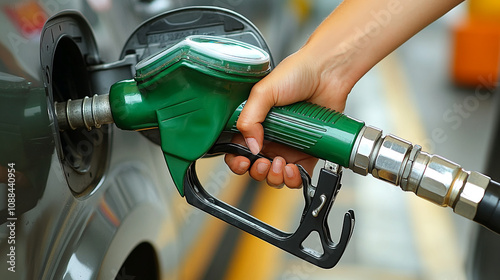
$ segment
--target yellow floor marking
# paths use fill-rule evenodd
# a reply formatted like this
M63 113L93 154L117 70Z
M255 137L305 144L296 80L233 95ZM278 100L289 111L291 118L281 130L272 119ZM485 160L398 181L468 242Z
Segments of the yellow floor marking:
M413 196L408 199L416 245L424 271L423 279L452 279L456 280L465 279L463 264L458 248L457 236L454 230L450 209L445 209L417 197ZM396 53L395 52L379 63L378 68L381 73L384 89L385 98L388 103L387 107L395 124L394 134L405 138L414 144L426 139L426 134L420 117L410 97L410 89Z
M396 53L392 53L378 64L378 70L380 71L383 84L383 92L387 106L388 112L394 123L396 131L386 133L393 133L415 144L423 145L427 136L420 116L416 109L414 102L410 96L410 90L404 72L401 66ZM423 150L426 151L430 148L423 146Z
M258 279L273 279L283 268L282 256L285 252L255 237L248 234L244 234L239 241L234 254L227 273L225 279L231 280L234 279L243 280L247 279L251 280ZM278 228L284 231L288 229L293 222L291 214L295 214L301 198L303 197L302 190L278 189L274 189L264 184L260 184L257 196L254 204L252 208L251 214L265 222Z

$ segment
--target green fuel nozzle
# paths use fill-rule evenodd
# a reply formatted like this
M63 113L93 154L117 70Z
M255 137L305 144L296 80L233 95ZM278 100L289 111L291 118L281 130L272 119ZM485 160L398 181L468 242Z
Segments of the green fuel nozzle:
M192 163L207 153L220 135L227 121L236 108L247 98L252 86L270 71L269 54L248 44L220 37L200 36L190 36L176 45L138 63L136 67L136 76L134 80L122 81L112 86L109 96L114 121L117 127L127 130L140 130L158 128L160 132L162 149L173 180L181 195L185 195L183 184L187 169Z
M236 122L253 85L270 72L270 57L266 52L254 46L224 37L202 36L188 36L185 40L138 63L135 79L118 82L111 87L109 96L98 96L56 104L56 110L59 126L63 129L73 129L77 127L90 127L114 122L118 128L126 130L142 130L158 128L161 136L161 146L172 178L181 195L186 195L188 202L273 244L315 264L324 267L332 267L340 257L334 251L342 253L351 235L354 217L351 212L346 213L341 240L337 247L331 242L324 217L316 218L318 212L327 215L330 206L321 211L326 199L333 201L336 193L323 197L328 192L338 192L340 173L322 170L318 187L311 187L307 175L303 176L306 204L303 216L310 210L314 218L303 220L303 224L309 224L306 234L315 226L324 242L325 254L318 256L302 247L302 242L308 235L298 238L296 233L288 235L269 227L243 212L235 210L211 197L203 189L194 173L194 162L211 151L220 135L225 131L237 133ZM392 135L383 136L381 130L366 125L362 122L324 107L304 102L272 108L263 124L265 139L284 144L311 155L350 169L361 175L371 174L376 178L389 182L441 206L450 206L456 213L478 222L500 233L500 187L488 177L479 173L463 170L460 166L441 157L423 152L419 146ZM251 153L236 149L219 150L224 153L234 151L251 157ZM321 177L334 178L328 181L336 187L324 187ZM318 189L325 189L324 193L318 193ZM335 256L326 261L327 255Z

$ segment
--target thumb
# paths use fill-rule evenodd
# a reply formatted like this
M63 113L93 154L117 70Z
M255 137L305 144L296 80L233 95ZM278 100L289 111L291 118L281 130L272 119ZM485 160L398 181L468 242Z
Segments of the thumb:
M266 77L254 86L251 91L250 95L237 121L237 128L242 134L248 147L253 154L259 154L263 144L264 131L261 123L264 121L269 111L275 104L271 94L272 88L266 82Z

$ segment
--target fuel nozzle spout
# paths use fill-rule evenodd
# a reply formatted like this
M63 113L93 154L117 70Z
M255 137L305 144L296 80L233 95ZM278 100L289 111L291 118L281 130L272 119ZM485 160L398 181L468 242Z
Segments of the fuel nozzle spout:
M423 198L441 206L452 208L454 212L471 220L479 222L495 231L500 233L500 211L498 189L497 183L491 181L489 177L477 172L471 172L464 170L461 166L442 157L424 152L419 145L413 145L407 141L392 135L382 136L382 131L366 125L361 132L354 146L350 161L350 168L355 172L364 176L370 173L375 177L401 187L405 191L410 191Z
M64 102L55 102L55 111L60 130L74 130L81 127L85 127L89 130L101 127L102 125L114 123L109 99L109 95L95 95L91 97L84 96L84 98L75 100L70 99Z

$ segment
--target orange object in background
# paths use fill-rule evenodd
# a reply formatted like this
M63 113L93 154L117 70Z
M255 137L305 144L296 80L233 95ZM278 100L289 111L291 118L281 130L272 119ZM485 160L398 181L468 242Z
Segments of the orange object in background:
M468 8L468 17L453 27L452 55L452 78L455 83L462 86L477 86L496 87L498 83L498 79L500 63L500 1L496 0L470 0Z
M494 21L500 23L500 1L496 0L469 0L467 4L468 4L468 12L472 17L486 19Z

